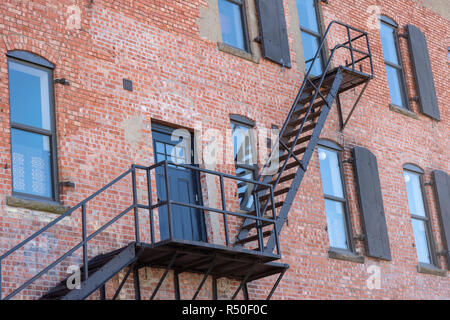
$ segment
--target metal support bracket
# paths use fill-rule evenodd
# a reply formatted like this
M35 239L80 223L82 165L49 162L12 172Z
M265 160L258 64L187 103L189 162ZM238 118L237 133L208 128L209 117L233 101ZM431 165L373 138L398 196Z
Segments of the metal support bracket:
M345 128L349 121L354 111L358 105L368 86L370 82L370 80L365 83L365 84L359 95L346 119L342 124L340 129L341 133ZM340 112L340 119L343 119L343 116L341 108L339 108Z
M133 270L136 263L135 261L134 263L129 266L127 272L119 285L119 286L116 291L112 299L112 300L116 300L116 299L120 293L131 272Z
M234 294L231 299L232 300L234 300L235 299L242 288L247 282L248 278L250 277L253 272L254 268L256 264L253 264L250 268L243 280L241 282L239 286Z
M70 84L71 83L64 78L60 78L58 79L54 79L54 83L59 84L66 85L64 86L69 86Z
M342 163L346 163L353 164L354 162L354 158L352 157L348 159L342 161Z
M277 288L279 284L282 279L288 268L287 266L280 274L277 280L268 296L266 300L270 300Z
M193 300L195 300L200 292L203 286L207 279L207 278L211 273L216 264L216 258L214 257L209 268L208 269L203 278L192 299Z
M162 276L156 287L153 292L151 298L150 296L150 300L153 300L160 288L167 275L169 271L173 265L178 255L178 252L176 251L167 267L166 267L165 271Z

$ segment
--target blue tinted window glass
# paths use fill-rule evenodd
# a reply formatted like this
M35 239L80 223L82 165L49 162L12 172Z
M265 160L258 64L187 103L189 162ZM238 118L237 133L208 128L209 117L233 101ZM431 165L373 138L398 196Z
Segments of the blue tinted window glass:
M255 153L253 146L253 142L251 138L252 136L251 128L241 125L232 122L231 126L232 130L232 134L234 155L235 160L236 164L243 164L252 165L256 164Z
M238 181L238 186L239 202L241 209L247 210L251 210L253 206L254 200L253 192L254 186L254 184ZM241 168L236 168L236 175L242 178L248 179L251 180L255 177L253 177L253 172L249 170Z
M297 0L297 5L298 13L300 24L300 26L316 32L319 33L319 25L318 25L316 9L314 2L316 0Z
M347 235L345 223L345 217L344 212L343 203L326 199L325 202L327 221L329 239L331 247L343 249L348 249Z
M239 5L226 0L219 0L219 10L221 27L222 35L222 41L225 43L242 50L246 50L244 31L242 16L242 7Z
M410 213L419 216L426 217L420 179L420 175L416 173L405 171L404 174L407 192Z
M404 99L403 88L401 84L402 78L401 71L395 68L388 65L386 65L386 70L389 89L392 104L394 104L401 107L405 107L405 103Z
M412 219L413 229L414 234L417 253L419 262L431 264L431 260L426 232L426 229L425 222L420 220L414 219Z
M52 184L50 141L49 137L16 129L11 129L12 151L12 165L13 187L13 191L38 196L52 198Z
M48 73L46 71L13 61L9 61L9 76L10 98L11 121L14 122L39 128L49 130L51 129L49 84Z
M163 153L164 155L165 151L165 147L164 143L160 142L156 142L156 151L159 153Z
M384 60L394 64L399 65L399 63L396 46L395 41L395 28L392 27L384 23L381 23L380 29L382 46L384 58Z
M323 190L326 195L328 195L343 198L344 196L341 177L339 163L338 155L337 151L319 147L318 150Z
M157 163L161 162L166 160L165 154L157 153Z
M319 47L319 40L317 37L305 32L301 32L302 41L303 45L305 62L311 59L313 59ZM311 71L310 75L315 76L322 74L323 68L321 59L319 55L315 62L312 70ZM306 63L306 68L308 71L312 63L312 61Z

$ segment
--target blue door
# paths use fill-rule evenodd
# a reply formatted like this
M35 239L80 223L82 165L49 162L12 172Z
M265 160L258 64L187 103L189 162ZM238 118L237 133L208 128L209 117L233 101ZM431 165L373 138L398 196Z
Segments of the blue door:
M192 147L191 143L181 143L184 137L172 141L171 136L173 129L157 125L152 127L153 144L156 163L166 160L177 163L192 164L192 159L190 150L185 150ZM172 205L171 211L173 222L173 237L177 239L184 240L206 241L206 230L203 215L199 209L176 205ZM199 178L197 173L187 169L169 165L168 170L168 176L171 199L183 203L200 205L201 203ZM157 197L161 201L166 201L166 190L164 172L164 166L156 168ZM163 206L159 208L159 215L161 240L169 239L169 228L168 221L167 206ZM186 137L188 141L194 141L190 137Z

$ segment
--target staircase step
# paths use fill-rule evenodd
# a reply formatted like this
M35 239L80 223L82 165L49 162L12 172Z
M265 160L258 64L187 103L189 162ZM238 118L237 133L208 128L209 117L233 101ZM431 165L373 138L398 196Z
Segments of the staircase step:
M293 162L287 164L285 168L285 170L288 170L299 166L298 162L294 160ZM278 172L279 173L280 173L282 168L281 164Z
M296 150L295 149L293 153L296 155L298 155L304 153L306 151L306 147L302 147L302 148ZM279 157L279 159L280 162L285 160L286 158L287 160L288 154L289 153L286 153Z
M280 178L279 183L282 183L287 181L292 180L295 178L296 173L291 173L293 174L290 174L286 176ZM275 179L270 183L274 184L276 181L276 176Z
M278 208L282 206L284 202L282 201L278 202L275 203L275 208ZM270 205L266 208L266 212L271 211L273 207L274 206ZM248 212L247 214L256 216L256 212L254 211L250 211L252 212ZM261 209L263 209L264 205L263 206L262 204Z
M284 194L288 192L289 192L290 188L291 187L287 187L282 189L281 189L274 192L274 197ZM267 200L270 196L270 194L267 194L261 197L260 196L260 200Z
M255 236L252 236L236 241L235 245L243 244L257 240L258 240L258 235L253 235ZM261 233L263 237L267 237L271 235L272 231L265 231Z
M281 183L289 181L294 179L296 174L297 173L293 173L286 176L281 177L279 181L279 183ZM277 174L273 176L273 180L267 183L274 185L278 176L278 174ZM263 190L267 191L267 188L259 188L261 189L257 189L257 191L263 191Z
M297 145L301 144L310 140L312 136L313 135L309 135L304 137L299 138L296 144ZM294 142L289 142L291 143L286 143L287 147L292 147L293 143Z
M311 102L312 98L312 96L299 101L298 109L295 110L293 114L299 116L306 113L309 107L308 103ZM323 99L319 97L316 98L317 102L314 103L311 109L313 110L324 105L325 105L325 103Z
M298 119L292 120L288 123L288 126L295 127L300 124L304 121L305 117L303 117ZM320 116L321 112L321 110L314 112L310 113L310 114L307 121L310 121L315 119Z
M288 139L292 137L296 136L297 132L298 134L299 129L296 129L289 131L284 134L283 137ZM307 125L303 127L302 133L309 131L314 129L316 125L317 124L314 123Z
M257 227L257 223L256 221L249 224L245 225L242 226L243 229L249 230L253 228ZM265 221L261 221L260 224L261 227L263 227L273 224ZM273 217L265 215L264 214L264 218L269 219L273 218Z

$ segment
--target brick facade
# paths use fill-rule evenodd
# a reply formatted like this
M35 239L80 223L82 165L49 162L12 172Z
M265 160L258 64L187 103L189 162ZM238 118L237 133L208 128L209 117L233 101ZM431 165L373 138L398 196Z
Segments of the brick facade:
M304 62L298 37L298 19L294 0L283 0L291 49L292 69L285 69L261 57L260 45L252 41L253 57L247 59L219 49L213 23L219 24L210 11L213 0L135 0L131 1L77 0L1 0L0 13L0 253L4 252L55 218L55 214L6 205L6 199L12 192L7 51L24 50L37 54L55 64L54 77L68 79L70 86L55 84L58 171L59 181L73 181L77 187L61 187L60 204L67 206L76 204L128 169L132 163L147 165L154 164L151 125L155 121L193 130L215 129L225 137L230 135L230 114L243 115L253 120L258 128L269 128L273 125L281 126L303 80ZM333 259L328 256L329 247L318 157L314 155L281 234L282 262L291 265L273 298L282 299L450 299L448 272L442 276L419 273L414 238L402 170L403 164L412 163L424 169L426 182L431 180L431 172L438 169L450 173L450 124L448 59L449 21L427 4L411 0L388 0L334 1L319 4L324 26L335 19L369 32L376 74L344 131L340 133L337 109L333 107L321 137L337 142L344 150L344 158L350 158L353 146L365 146L377 156L392 257L392 261L382 261L365 256L364 243L356 240L356 251L365 258L363 263ZM439 122L421 114L417 102L410 102L414 118L391 110L379 30L370 25L374 10L375 5L402 28L411 23L423 30L427 39L441 116ZM79 215L73 215L27 246L2 266L3 293L9 292L80 241ZM126 204L126 185L119 185L116 190L96 200L90 209L88 231L92 232L119 213ZM104 233L90 247L91 255L116 249L133 240L132 216L127 216L123 223ZM354 236L362 233L355 178L351 164L343 164ZM437 252L445 249L434 192L431 187L425 187ZM20 297L26 299L38 297L66 275L62 267L23 292ZM406 39L399 38L409 96L416 95L413 72ZM143 297L149 297L163 270L145 268L140 271ZM250 298L264 298L277 278L271 277L249 284ZM201 279L199 275L183 274L180 279L182 298L191 297ZM370 290L367 285L371 265L380 266L381 288ZM229 298L238 283L223 278L219 282L219 298ZM232 153L228 150L224 153L225 165L219 164L213 169L234 175ZM173 281L166 280L157 298L173 299ZM343 102L344 113L348 113L359 89L347 93ZM112 296L125 271L109 282L106 296ZM128 281L119 298L133 298L132 279ZM210 278L198 298L211 299ZM133 92L122 90L123 78L133 80ZM80 251L63 265L80 264ZM439 268L449 270L443 257L439 257ZM248 0L249 13L255 13L253 0ZM143 225L149 225L142 211ZM257 23L254 17L249 19L249 24ZM205 33L205 23L212 28ZM217 144L226 146L225 138ZM338 35L329 42L340 40Z

